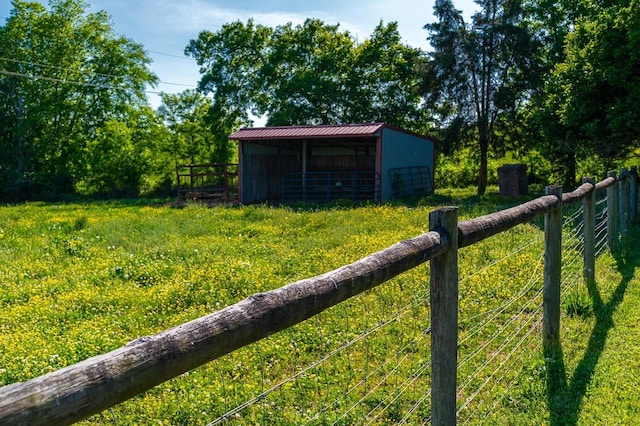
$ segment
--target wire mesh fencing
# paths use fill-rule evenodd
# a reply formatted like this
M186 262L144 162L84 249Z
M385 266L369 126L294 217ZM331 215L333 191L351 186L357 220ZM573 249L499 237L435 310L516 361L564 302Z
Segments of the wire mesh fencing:
M615 178L603 181L595 204L589 204L586 196L598 186L586 183L571 193L563 195L560 187L548 187L548 195L507 210L458 223L456 208L445 208L432 212L442 220L428 232L326 274L254 296L221 311L231 315L211 314L222 327L238 317L266 318L270 325L264 329L255 321L237 325L238 334L228 334L221 346L257 329L265 332L248 343L243 342L206 365L183 374L180 379L152 390L160 395L169 391L179 403L181 398L201 401L203 424L352 424L419 424L437 421L443 406L451 406L452 420L462 423L492 423L524 394L514 391L527 381L527 372L554 339L549 339L549 300L559 306L548 293L550 279L568 314L581 310L588 295L584 282L587 268L586 231L596 231L587 246L600 254L619 239L609 234L629 215L623 202L616 199ZM181 380L198 380L208 383L206 395L186 395L180 388ZM435 367L439 358L449 361L453 393L439 388L443 371ZM377 283L351 292L355 277L367 276ZM451 403L431 404L431 396L451 394ZM442 311L454 312L453 328L440 326L451 318L436 315ZM177 413L171 421L193 420L193 413ZM320 295L324 296L322 309L311 308ZM137 341L133 346L155 342L158 336ZM447 333L447 345L438 346L434 342ZM534 217L546 214L544 230ZM175 345L176 337L168 343L187 353L186 345ZM294 300L296 309L288 309L284 301ZM353 269L363 275L339 275ZM286 312L300 313L294 318L286 318ZM561 199L570 200L560 212ZM196 321L204 328L215 323ZM588 220L595 206L595 221ZM463 242L459 251L455 243L458 238ZM588 209L576 202L584 198ZM312 281L314 292L306 293ZM488 237L500 233L500 240ZM188 326L197 329L193 320Z
M302 324L256 344L251 348L215 362L218 375L224 377L221 414L208 424L215 425L231 421L243 423L314 424L423 424L431 421L431 389L428 267L406 273L386 284L327 311ZM529 379L529 369L542 355L542 304L544 257L544 234L536 221L502 232L502 245L498 247L489 239L460 251L457 419L460 424L492 423L497 413L515 403L513 391ZM586 292L583 277L584 212L581 204L573 204L563 209L562 276L561 292L566 310L579 309ZM601 254L607 247L607 198L600 193L596 203L596 253ZM260 368L254 370L243 358L256 361ZM244 396L247 388L257 389L251 396Z
M221 384L219 414L208 424L215 425L231 421L250 424L322 424L397 423L405 416L412 425L418 420L428 418L428 405L421 404L430 387L428 283L424 268L419 268L395 279L387 284L334 307L305 322L214 362L217 375L226 379ZM246 389L255 389L249 394Z
M244 419L257 415L263 419L295 424L420 424L430 422L430 374L428 290L425 275L397 278L390 286L403 287L412 297L399 303L388 291L389 287L382 287L340 306L287 334L291 353L295 355L291 374L276 383L261 378L262 392L228 411L210 424L220 424L229 418ZM534 359L541 358L542 301L544 258L544 235L537 223L533 222L502 233L503 247L496 247L490 239L460 251L458 364L457 395L457 420L463 424L492 422L498 407L506 408L513 403L513 389L519 387ZM588 296L584 282L584 209L578 202L563 208L562 269L561 293L565 310L569 313L580 310ZM596 254L606 250L607 228L606 193L600 192L596 202ZM319 359L304 362L299 353L301 342L314 336L324 343L325 350Z

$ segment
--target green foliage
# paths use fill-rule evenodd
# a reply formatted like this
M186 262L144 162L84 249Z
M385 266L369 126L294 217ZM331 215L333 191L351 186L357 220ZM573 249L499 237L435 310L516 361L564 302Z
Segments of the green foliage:
M171 135L167 145L161 148L173 161L174 168L179 165L190 164L224 163L230 160L231 149L226 133L216 134L208 123L210 117L211 101L195 90L188 90L178 94L162 94L162 103L157 112L163 117Z
M476 151L470 148L460 148L449 155L439 154L435 169L435 183L440 188L465 188L477 185L479 166L479 159ZM548 159L535 150L522 153L507 152L505 156L500 158L488 157L487 180L488 185L498 185L498 168L505 164L521 163L527 165L528 185L545 185L560 182L559 178L553 174L553 168ZM590 176L604 176L599 174L594 174Z
M538 20L539 32L544 41L545 48L538 59L545 71L537 93L533 98L534 111L531 124L541 133L540 149L552 159L563 177L563 185L573 185L583 172L585 163L593 163L593 159L601 159L607 171L617 167L639 144L638 123L640 119L636 106L640 100L637 70L639 66L637 29L640 25L638 1L606 2L596 7L590 1L566 2L551 2L539 0L532 4ZM600 174L601 170L587 166L586 174Z
M576 317L587 318L593 314L593 309L592 302L586 289L579 287L580 288L570 291L564 298L563 303L566 314L570 317Z
M561 85L559 94L561 106L558 112L563 124L575 132L575 137L588 146L586 155L596 153L605 158L622 159L640 142L640 133L636 124L640 121L640 115L636 107L640 101L640 78L636 70L640 67L640 40L637 29L640 25L640 4L632 0L612 4L589 18L579 21L575 28L567 37L566 52L567 56L564 62L556 66L555 73Z
M126 122L129 115L146 102L145 89L147 84L154 83L157 79L147 68L149 59L141 46L124 37L115 34L105 12L85 13L86 4L79 0L51 0L47 9L39 3L14 0L10 16L0 31L0 99L1 150L0 155L0 196L6 199L34 198L55 198L74 193L77 185L85 176L88 166L85 161L86 144L101 131L103 140L94 143L106 143L104 139L105 123L112 121Z
M88 193L107 193L111 191L124 195L129 191L129 196L137 195L140 184L140 172L144 169L140 163L139 152L133 144L131 131L124 123L116 121L109 121L97 130L95 139L87 143L88 160L89 168L86 181Z
M439 188L465 188L476 185L479 169L478 160L471 149L462 149L455 151L452 155L446 156L440 153L435 168L435 182Z
M225 24L218 32L202 31L197 38L189 43L186 52L195 58L204 70L200 85L202 91L213 95L212 120L223 123L222 129L229 129L238 124L249 124L248 111L268 117L268 125L328 124L382 121L416 130L424 129L424 110L420 109L419 78L414 70L423 58L421 50L402 44L396 23L378 25L369 39L358 45L352 36L337 25L328 25L317 19L307 19L303 25L294 26L290 23L272 28L254 24L253 20Z
M525 17L521 1L476 1L481 10L472 16L472 21L469 25L464 21L461 11L456 10L451 0L437 0L433 10L438 21L424 26L429 33L428 38L434 50L431 54L432 65L425 70L425 85L427 106L437 112L448 145L460 145L460 138L467 136L473 140L479 164L477 184L479 195L484 193L488 180L489 150L500 150L506 143L497 130L501 125L506 129L514 122L518 105L527 99L533 89L537 71L534 56L538 43Z

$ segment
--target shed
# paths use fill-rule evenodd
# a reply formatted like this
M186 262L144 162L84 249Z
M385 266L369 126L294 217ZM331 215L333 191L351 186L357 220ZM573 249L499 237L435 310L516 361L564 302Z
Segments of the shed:
M264 202L273 203L286 203L298 201L323 202L341 199L382 202L395 198L433 193L434 141L428 137L382 123L363 124L243 128L230 135L230 139L238 141L239 156L238 171L238 195L240 203L247 204Z

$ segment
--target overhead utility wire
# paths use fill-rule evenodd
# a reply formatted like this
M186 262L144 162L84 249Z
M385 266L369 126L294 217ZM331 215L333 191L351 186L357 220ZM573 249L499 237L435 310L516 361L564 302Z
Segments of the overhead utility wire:
M197 85L181 83L174 83L170 82L158 81L158 84L170 85L177 86L181 86L185 87L196 88L197 86Z
M103 84L73 81L74 80L66 80L58 78L41 76L35 75L30 75L22 73L13 72L5 70L0 70L0 74L11 76L33 79L34 80L42 80L56 82L72 84L80 86L86 86L107 89L114 88L114 86Z
M49 65L33 62L13 59L4 57L0 57L0 60L40 67L55 69L63 71L78 71L67 68ZM163 81L158 81L158 84L178 86L193 88L197 88L197 85L193 84L180 83L176 83ZM94 72L93 75L104 77L115 78L121 78L122 76L115 75L111 74L100 73ZM53 78L54 77L45 77L39 76L38 78L45 80ZM148 93L160 94L160 92L149 91ZM10 70L5 72L11 72Z
M152 53L166 56L173 57L185 60L194 61L195 61L195 59L187 56L186 55L182 55L182 56L174 54L166 53L158 51L152 50L147 50L148 53Z
M74 71L73 69L67 68L39 63L35 62L20 60L9 58L4 57L0 57L0 60L34 66L40 67L60 70L65 71ZM97 76L109 77L114 78L118 78L118 76L110 74L100 73L94 72L93 74Z
M102 88L103 89L115 89L118 87L108 84L104 84L84 82L63 79L59 78L36 75L32 75L4 70L0 70L0 74L17 77L25 78L35 80L40 80L71 84L79 86ZM157 84L167 84L186 87L197 88L197 86L178 83L171 83L160 81ZM145 93L161 95L163 92L159 91L145 90Z

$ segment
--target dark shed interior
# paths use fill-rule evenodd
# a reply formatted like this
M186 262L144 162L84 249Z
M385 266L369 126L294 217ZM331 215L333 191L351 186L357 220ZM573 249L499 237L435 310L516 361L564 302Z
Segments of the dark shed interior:
M319 201L328 201L339 198L356 198L365 197L361 192L366 184L375 185L376 137L362 138L295 139L243 141L241 149L243 181L243 200L248 203L259 202L285 202L294 200ZM371 197L376 187L366 188L367 197Z

